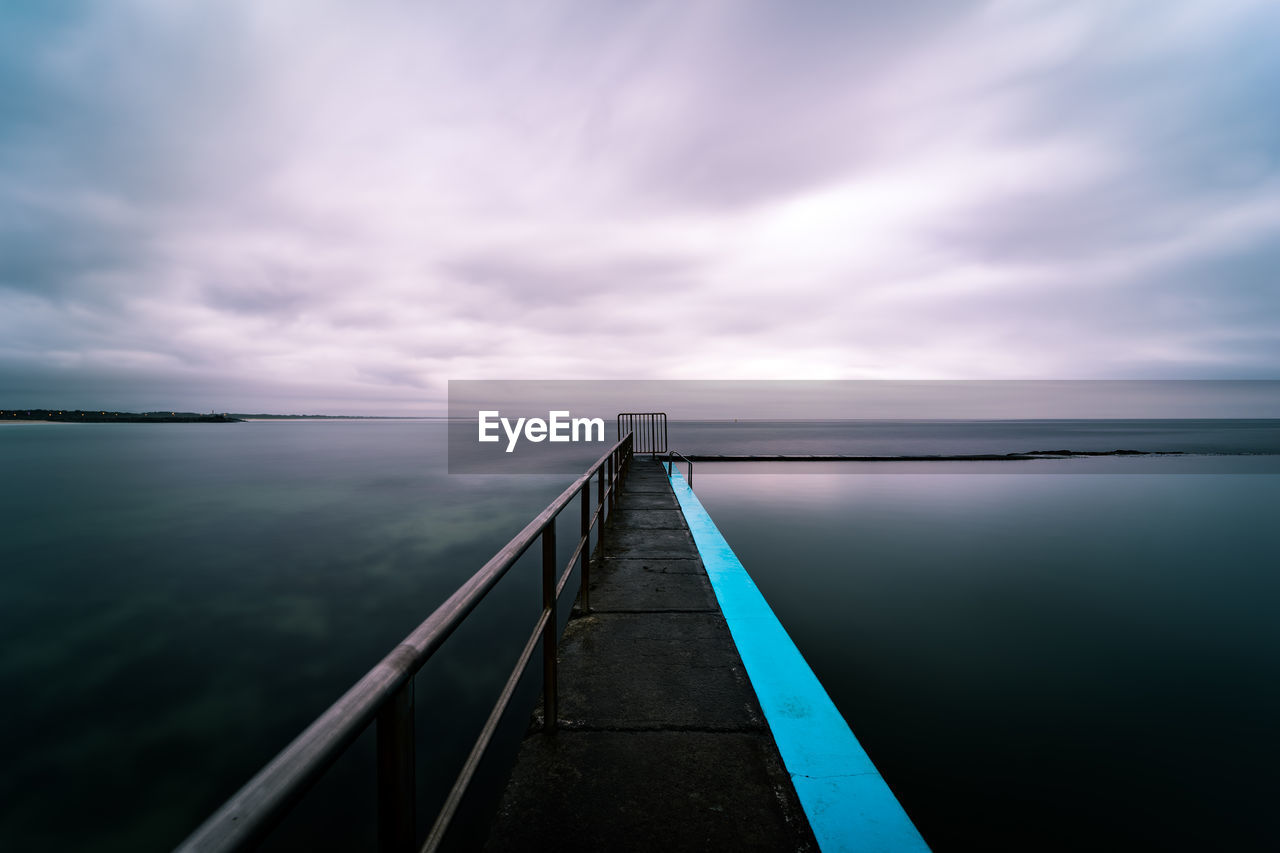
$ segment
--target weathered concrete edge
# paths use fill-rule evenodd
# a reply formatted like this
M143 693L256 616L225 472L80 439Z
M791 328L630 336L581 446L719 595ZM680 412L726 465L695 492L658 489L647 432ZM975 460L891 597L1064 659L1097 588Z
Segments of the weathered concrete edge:
M711 584L785 765L822 852L841 851L928 851L926 843L870 760L830 698L684 478L674 469L671 474L672 486L702 558Z

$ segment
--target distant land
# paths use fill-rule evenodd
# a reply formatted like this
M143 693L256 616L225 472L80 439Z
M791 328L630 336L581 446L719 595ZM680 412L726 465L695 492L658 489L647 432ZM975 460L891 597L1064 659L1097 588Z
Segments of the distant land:
M401 419L396 417L280 414L210 413L181 412L177 411L123 412L96 410L8 409L0 409L0 421L33 421L75 423L231 423L251 420L342 419Z
M223 413L201 413L166 411L136 413L92 410L11 409L0 411L0 420L96 423L111 422L145 422L176 423L199 422L237 422L243 419L239 416Z

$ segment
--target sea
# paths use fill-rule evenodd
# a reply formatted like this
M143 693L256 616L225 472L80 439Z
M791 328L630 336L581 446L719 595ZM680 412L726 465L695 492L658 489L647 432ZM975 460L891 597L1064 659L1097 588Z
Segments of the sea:
M1181 454L1008 461L694 462L694 489L930 846L943 850L1276 849L1280 836L1273 814L1280 760L1280 420L1102 421L673 421L670 445L687 454L815 454L902 456L1130 450ZM6 424L0 427L0 850L164 851L172 848L406 635L573 480L561 474L450 474L442 421L372 420L257 421L227 424ZM541 605L536 554L521 560L415 680L421 813L434 812L515 659ZM373 739L365 735L283 825L264 849L350 849L373 845ZM479 822L533 708L538 684L526 683L462 821Z

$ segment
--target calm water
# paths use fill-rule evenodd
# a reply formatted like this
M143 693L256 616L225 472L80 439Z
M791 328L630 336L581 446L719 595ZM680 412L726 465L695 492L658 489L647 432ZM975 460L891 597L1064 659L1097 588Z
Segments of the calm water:
M1049 462L1084 476L1056 477L1047 467L983 476L810 467L806 477L779 476L783 465L697 466L696 490L934 848L1270 847L1280 709L1279 563L1280 477L1223 474L1118 474L1131 460ZM0 731L0 849L168 850L414 626L566 484L564 477L447 477L442 426L415 422L325 422L218 425L7 425L1 430L0 691L8 725ZM1234 453L1276 450L1277 423L1085 424L997 426L995 437L960 427L893 425L731 425L672 425L673 445L696 452L950 453L1059 449L1184 449ZM532 565L516 569L419 681L419 731L439 732L439 747L421 760L426 799L438 794L440 766L459 761L538 608L535 572ZM369 745L361 743L284 832L277 848L313 846L344 828L367 841L372 808ZM1244 471L1267 457L1239 457Z
M442 429L415 422L261 423L222 425L6 425L0 432L3 594L0 598L0 697L7 723L0 730L0 849L145 851L170 849L391 648L565 486L561 478L449 478L444 473ZM487 708L519 649L510 627L531 625L540 602L535 573L527 566L504 581L430 671L432 688L418 690L421 730L439 733L445 762L462 760L476 715ZM372 799L360 797L320 814L369 836ZM362 744L338 775L352 785L373 780L368 744ZM343 838L331 825L324 837Z
M923 834L935 849L1274 849L1280 837L1274 818L1275 768L1280 757L1280 576L1279 477L1238 475L934 476L848 475L780 476L756 474L716 475L714 466L699 466L697 492Z

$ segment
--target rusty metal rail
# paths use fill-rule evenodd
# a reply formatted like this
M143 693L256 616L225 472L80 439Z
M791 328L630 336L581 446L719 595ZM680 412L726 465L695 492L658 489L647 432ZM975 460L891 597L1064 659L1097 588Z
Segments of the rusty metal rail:
M543 724L550 730L557 726L557 602L575 565L581 560L581 593L584 606L589 607L590 532L611 513L633 452L633 437L629 431L396 647L175 849L184 853L248 850L270 832L368 726L376 721L378 840L381 853L401 853L415 849L415 789L414 676L533 543L541 540L543 605L541 614L421 849L430 852L439 846L519 682L539 645L543 648ZM556 571L556 519L575 497L581 501L579 542L562 573ZM594 511L590 499L592 478L597 481Z

